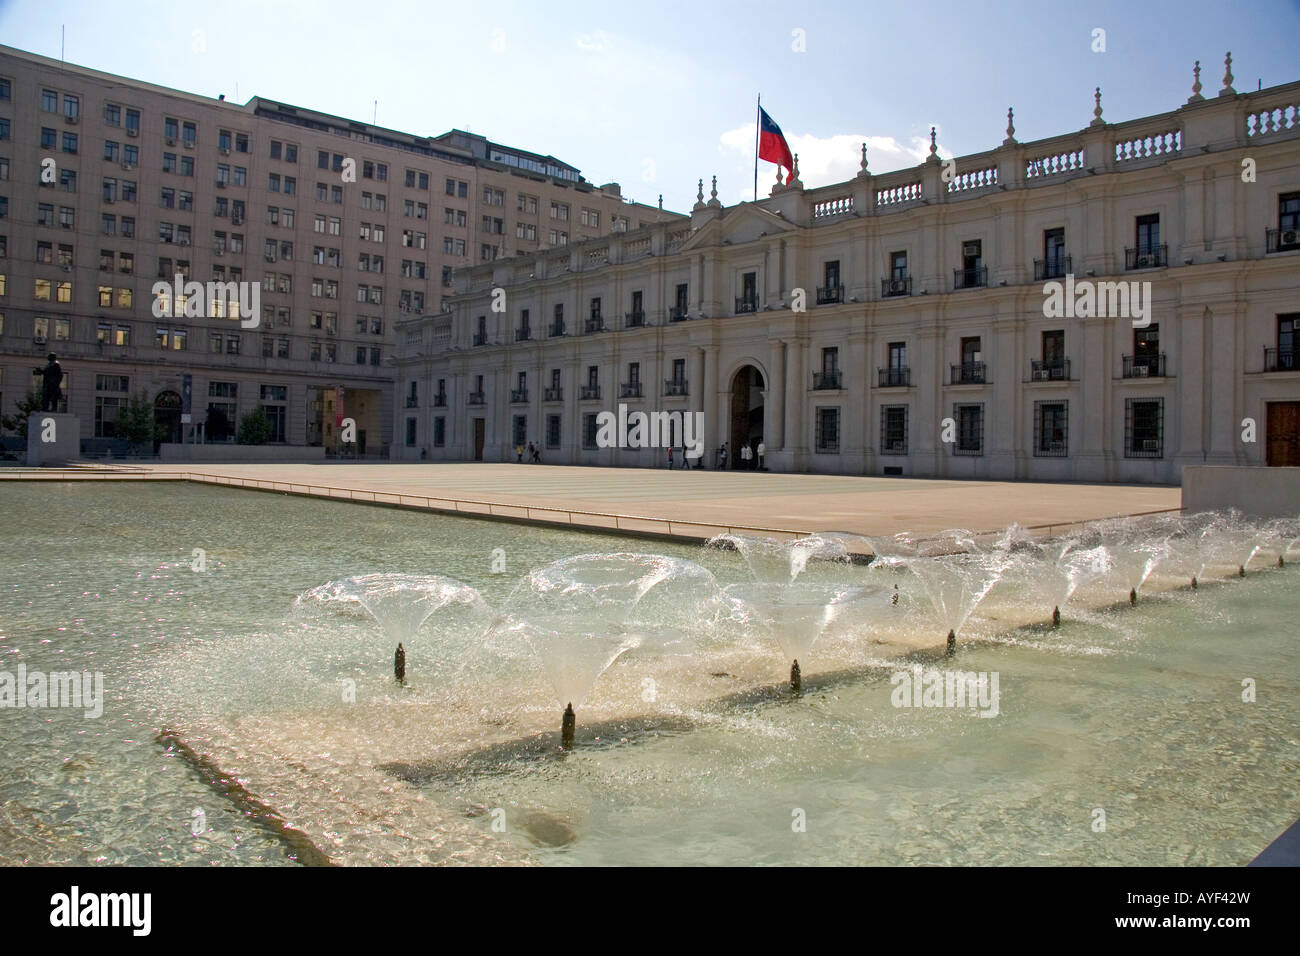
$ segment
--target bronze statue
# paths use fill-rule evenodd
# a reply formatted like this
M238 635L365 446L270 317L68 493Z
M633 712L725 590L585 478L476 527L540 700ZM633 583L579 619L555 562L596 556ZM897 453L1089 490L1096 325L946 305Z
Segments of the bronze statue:
M61 386L64 376L63 370L57 360L55 353L50 352L47 357L48 361L46 366L39 371L42 377L42 412L57 412L59 403L63 397Z

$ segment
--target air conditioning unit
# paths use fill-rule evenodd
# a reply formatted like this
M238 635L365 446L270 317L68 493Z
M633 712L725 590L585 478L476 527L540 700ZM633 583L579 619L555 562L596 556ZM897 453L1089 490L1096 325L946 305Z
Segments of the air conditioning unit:
M230 148L221 148L220 152L222 156L230 156Z
M223 249L214 249L214 254L218 256L224 256L225 253Z
M1288 245L1292 245L1296 244L1298 235L1297 230L1289 230L1282 233L1282 243Z
M1050 370L1046 368L1041 368L1032 370L1031 377L1031 381L1044 381L1049 380Z
M133 138L138 137L139 133L138 129L132 129L128 128L126 131L126 135Z
M233 225L241 225L243 221L241 216L232 215L231 219Z
M890 281L889 287L891 293L901 293L905 291L906 287L906 279L894 279Z
M274 256L267 254L263 256L266 262L273 263L276 261Z
M1160 441L1157 439L1144 439L1143 444L1143 451L1155 452L1160 450Z
M64 222L62 224L62 228L67 229L73 229L73 223Z
M34 335L33 340L34 344L41 345L45 345L47 340L45 336L38 335Z
M177 141L173 138L167 138L165 142L167 146L175 146Z
M134 163L124 161L120 164L124 170L130 171L135 169L136 167Z
M115 202L114 198L105 196L103 201L108 204L111 204Z
M1154 257L1150 255L1140 255L1136 257L1135 268L1148 268L1152 266Z
M1149 377L1150 368L1146 365L1135 365L1132 370L1133 376L1136 377Z
M195 149L195 144L193 141L187 140L183 144L184 148L189 149Z
M65 124L70 125L76 125L78 122L78 117L74 116L69 116L65 115L64 120Z
M981 253L980 243L976 242L963 244L963 257L978 257Z
M225 180L217 179L216 184L217 188L222 189L227 188L227 183Z
M190 239L179 239L178 241L179 245L184 246L190 246Z

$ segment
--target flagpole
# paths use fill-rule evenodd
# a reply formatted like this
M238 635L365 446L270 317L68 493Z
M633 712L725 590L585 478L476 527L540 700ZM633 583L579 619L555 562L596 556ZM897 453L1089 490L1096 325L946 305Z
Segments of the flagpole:
M757 169L758 161L759 141L761 129L761 92L758 96L756 112L756 129L755 152L754 175L754 201L757 202Z

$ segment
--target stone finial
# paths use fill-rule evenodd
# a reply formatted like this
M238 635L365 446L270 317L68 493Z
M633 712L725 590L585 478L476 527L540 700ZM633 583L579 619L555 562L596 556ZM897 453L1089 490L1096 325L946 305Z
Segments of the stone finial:
M1232 52L1228 51L1225 57L1225 73L1223 79L1223 89L1220 90L1219 95L1222 96L1235 95L1236 92L1232 85L1234 78L1231 70Z
M703 197L703 181L701 177L699 181L697 195L697 202L693 205L693 210L700 210L705 208Z
M1008 125L1006 131L1006 138L1003 145L1008 146L1016 144L1014 121L1014 111L1013 107L1009 107L1008 112Z
M782 179L782 167L778 164L776 167L776 179L775 183L771 189L769 195L774 196L785 190Z
M936 137L936 127L932 125L930 132L930 137L929 160L937 162L938 161Z
M663 208L663 199L662 194L659 194L658 199L658 207L661 211Z
M707 204L708 207L717 208L722 205L718 199L717 186L717 177L715 174L712 179L711 197Z
M867 151L867 146L864 141L861 146L861 155L860 170L865 172L868 168Z
M798 153L794 153L793 167L790 175L787 181L787 188L802 189L803 185L799 177L799 162Z
M1196 60L1194 67L1194 82L1192 86L1192 95L1189 99L1188 104L1205 100L1200 91L1203 89L1200 79L1200 75L1201 69L1199 60Z
M1104 126L1105 122L1102 118L1101 94L1100 87L1096 87L1094 95L1095 104L1093 113L1094 118L1089 125L1094 127Z

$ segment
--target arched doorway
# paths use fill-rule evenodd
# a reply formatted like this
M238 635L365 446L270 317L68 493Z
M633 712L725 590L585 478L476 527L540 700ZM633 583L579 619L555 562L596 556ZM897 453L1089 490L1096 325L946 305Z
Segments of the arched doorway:
M764 394L765 382L762 372L754 365L745 365L736 372L731 382L730 425L728 445L728 467L738 469L753 469L757 467L757 447L763 439L764 423ZM753 454L747 461L741 452L743 446L748 446Z
M154 454L158 455L161 443L179 443L181 439L181 396L173 391L162 391L156 397L154 403L154 411L156 430L154 445Z

